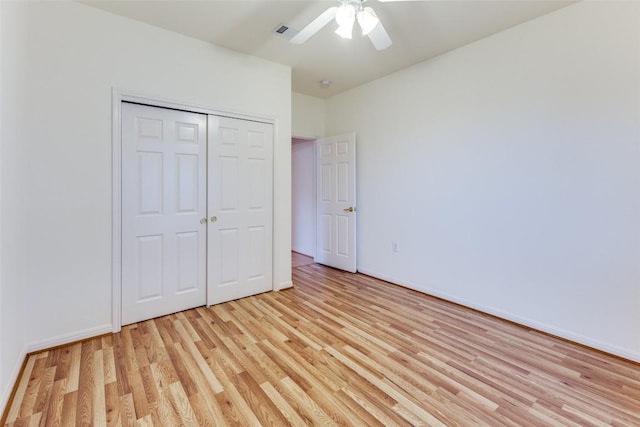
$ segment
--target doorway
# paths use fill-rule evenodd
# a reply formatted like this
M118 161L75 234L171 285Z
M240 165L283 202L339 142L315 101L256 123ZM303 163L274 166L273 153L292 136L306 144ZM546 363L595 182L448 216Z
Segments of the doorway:
M356 136L354 132L316 139L292 139L292 248L294 252L313 257L315 262L350 272L356 272L356 155Z
M292 243L291 247L293 252L314 258L316 243L316 193L315 160L315 139L308 139L292 138Z

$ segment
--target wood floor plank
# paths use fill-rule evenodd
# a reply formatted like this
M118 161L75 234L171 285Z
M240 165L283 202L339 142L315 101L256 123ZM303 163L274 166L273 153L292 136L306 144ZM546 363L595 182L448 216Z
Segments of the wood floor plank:
M171 344L165 347L166 350L171 363L170 369L176 374L175 376L182 386L187 396L190 396L197 393L197 388L184 362L181 358L176 345ZM176 382L174 381L170 381L170 385Z
M123 327L121 332L29 355L6 418L8 426L48 425L53 426L97 425L116 426L260 426L352 425L373 426L445 425L450 426L640 426L640 365L406 289L367 276L342 272L312 263L294 269L294 287L206 308L202 307Z
M122 425L127 427L131 426L135 426L137 423L137 419L134 406L133 397L131 393L125 394L127 395L120 396L120 416Z
M24 393L19 412L18 419L29 417L35 412L33 411L42 380L46 365L46 359L34 355L35 359L33 368L29 377L26 389Z
M114 426L119 425L120 421L120 412L119 397L117 391L117 382L109 382L109 383L105 385L105 410L106 412L105 417L107 426Z
M194 342L189 339L188 332L183 326L182 322L177 321L175 325L178 335L183 338L183 346L185 350L192 358L186 360L191 360L195 363L190 366L192 370L192 378L195 378L197 383L207 384L211 389L211 391L215 394L223 391L223 387L210 369ZM204 381L198 381L202 376Z
M78 400L76 411L76 424L83 426L91 426L93 419L93 398L95 390L94 373L94 365L95 361L94 352L94 346L95 340L90 340L81 343L81 353L79 379L79 383L77 392Z
M42 421L44 425L53 426L57 426L61 425L61 421L66 383L66 379L62 379L54 382L52 386L47 408L43 409L43 416Z
M276 426L283 426L288 424L287 418L280 412L278 408L268 397L246 370L235 377L234 383L239 393L249 406L261 425Z
M78 392L79 391L75 390L70 392L65 393L63 400L63 404L61 418L61 425L65 427L71 427L76 425L76 416L78 404Z
M196 400L201 403L196 409L196 415L204 412L204 417L195 419L213 418L220 420L224 419L224 415L220 406L214 398L209 398L221 393L225 390L218 380L213 384L208 383L202 374L197 362L193 358L189 352L184 350L180 344L175 345L178 357L184 362L189 377L193 379L193 383L197 391L188 397L190 401L195 400L191 398L197 394L199 396ZM213 376L207 364L205 369L209 370L209 377ZM202 397L205 399L198 399Z
M328 415L323 411L318 402L314 401L304 390L300 388L298 384L289 377L282 379L276 388L293 406L300 416L303 417L308 425L329 426L337 426L338 424Z
M122 332L113 335L113 347L116 382L118 389L118 396L124 396L131 393L131 386L129 383L129 379L127 374L126 365L125 347L122 338Z
M211 409L212 405L211 399L216 400L225 392L221 392L213 397L206 397L202 396L198 393L189 397L189 401L194 412L197 422L199 426L210 427L225 426L229 424L226 421L226 414L224 414L222 410L218 411L217 415L212 415ZM179 424L166 423L168 427ZM184 420L180 420L180 425L184 424ZM215 408L222 407L219 404Z
M139 372L149 408L149 414L153 422L157 424L166 418L161 415L160 412L165 412L165 416L167 411L160 407L160 399L154 376L153 377L151 365L147 366L144 366L140 368Z
M69 366L69 370L67 378L67 383L66 392L78 391L80 369L81 361L81 343L77 343L70 346L71 354L71 358Z
M157 390L157 395L156 399L153 399L157 407L157 412L161 418L168 425L180 425L180 419L174 407L171 403L170 392L168 387L172 382L165 376L165 372L160 365L155 363L150 366L151 374Z
M92 401L93 405L92 409L93 421L93 425L106 425L107 421L106 416L107 416L106 407L104 366L103 349L101 349L94 352L93 379L93 392Z
M28 386L29 380L32 374L36 359L34 356L29 356L24 370L21 377L18 381L18 385L12 406L9 409L7 420L8 423L14 423L18 418L20 409L24 401L24 397Z
M266 382L260 385L260 386L264 392L278 409L283 416L291 426L298 427L308 425L291 406L287 399L284 398L275 388L272 383Z
M176 409L180 418L185 425L199 425L196 415L186 394L180 383L174 383L169 385L173 405Z

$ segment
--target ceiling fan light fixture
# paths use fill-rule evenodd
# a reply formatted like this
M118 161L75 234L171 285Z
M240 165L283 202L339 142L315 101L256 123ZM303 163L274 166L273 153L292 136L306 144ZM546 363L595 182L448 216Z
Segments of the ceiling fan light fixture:
M367 35L378 25L380 21L375 12L371 7L367 7L360 10L357 14L357 19L362 31L362 36Z
M349 25L342 25L337 28L339 29L336 29L335 33L341 37L347 39L352 39L353 22Z
M291 37L290 42L294 44L302 44L332 21L335 20L338 25L338 29L334 32L343 38L351 39L354 25L357 19L363 35L367 35L376 50L382 50L387 48L392 45L392 41L380 20L372 9L363 7L363 3L368 0L337 0L340 5L328 8L304 28Z
M353 27L356 17L356 13L354 7L350 4L344 4L337 9L335 19L339 26L335 33L344 38L348 39L352 39L352 33Z
M354 21L355 17L355 11L354 7L350 4L342 4L337 10L335 16L336 21L340 27Z

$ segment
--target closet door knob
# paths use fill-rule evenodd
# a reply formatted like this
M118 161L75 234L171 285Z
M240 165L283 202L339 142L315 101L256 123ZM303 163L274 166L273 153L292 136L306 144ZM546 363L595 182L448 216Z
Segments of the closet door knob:
M213 215L215 216L211 216L210 221L213 223L217 221L217 216Z
M200 221L201 224L203 224L207 223L207 218L205 217L206 218L202 218Z

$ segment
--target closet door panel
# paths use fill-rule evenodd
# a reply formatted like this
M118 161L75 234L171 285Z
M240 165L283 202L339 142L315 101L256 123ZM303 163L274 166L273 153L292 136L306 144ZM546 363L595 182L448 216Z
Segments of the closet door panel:
M206 215L206 115L127 103L122 103L122 325L128 324L206 304L206 224L201 221Z
M215 220L209 224L208 235L209 256L208 261L208 304L214 304L272 290L272 263L273 125L244 120L209 115L209 149L208 153L209 181L209 217Z

